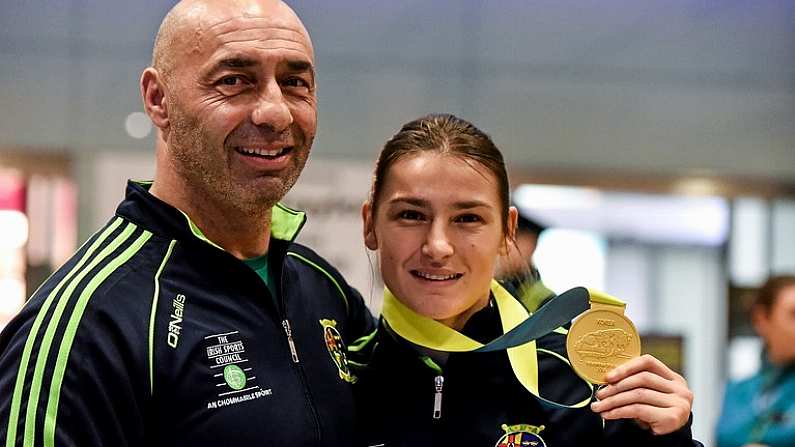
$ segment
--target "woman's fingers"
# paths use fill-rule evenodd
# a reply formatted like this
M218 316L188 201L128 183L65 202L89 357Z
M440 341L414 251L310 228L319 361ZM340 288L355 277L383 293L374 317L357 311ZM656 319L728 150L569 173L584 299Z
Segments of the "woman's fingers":
M684 401L684 399L675 394L664 393L654 390L646 388L635 388L627 391L624 391L592 404L591 408L595 411L602 413L618 408L628 406L635 404L642 404L654 407L665 408L672 407L682 403L679 400Z
M615 383L627 377L643 371L651 372L660 376L665 379L684 382L684 378L669 368L663 363L654 357L648 354L634 358L608 372L606 379L610 383Z
M631 360L608 373L609 385L598 391L596 396L601 400L592 404L592 409L606 419L634 419L657 434L666 434L677 430L686 424L692 407L693 395L683 377L673 371L653 356L645 355Z
M598 399L603 400L618 393L638 388L647 388L665 393L672 393L676 391L677 386L681 386L681 384L664 378L656 374L647 371L643 371L634 375L628 377L620 381L602 388L595 394Z
M636 419L644 425L647 425L655 434L660 435L671 433L681 428L687 422L690 412L682 406L662 408L644 404L637 403L617 408L599 414L606 420L623 419Z

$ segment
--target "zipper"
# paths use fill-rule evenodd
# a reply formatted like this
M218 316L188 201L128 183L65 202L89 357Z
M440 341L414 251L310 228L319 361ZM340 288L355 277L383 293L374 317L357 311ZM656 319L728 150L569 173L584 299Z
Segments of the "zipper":
M441 375L437 375L434 379L435 391L434 402L433 415L433 419L437 420L441 418L442 399L442 395L444 382L444 377Z
M258 278L258 284L262 284L264 288L271 300L275 313L274 324L278 318L281 318L281 325L286 336L289 349L296 376L301 385L305 400L305 404L310 416L310 421L313 426L309 430L314 432L315 445L320 445L322 441L321 427L317 409L309 386L309 382L300 362L296 344L293 337L292 330L288 315L285 297L285 267L288 250L284 249L284 257L281 259L282 263L277 267L273 264L273 269L268 272L277 288L275 293ZM269 249L276 250L282 250L280 246L272 245ZM258 275L246 266L246 270Z
M285 319L282 321L282 325L285 331L287 337L287 341L289 346L293 363L299 363L299 359L297 351L292 335L290 324L288 319Z
M302 384L306 403L308 407L314 427L314 432L317 446L323 444L320 420L313 396L309 386L309 382L305 372L299 360L297 348L292 335L292 329L289 320L285 298L285 275L284 267L287 257L287 250L285 250L277 281L279 285L279 292L277 302L281 305L280 313L283 317L282 324L287 340L292 360L299 379Z

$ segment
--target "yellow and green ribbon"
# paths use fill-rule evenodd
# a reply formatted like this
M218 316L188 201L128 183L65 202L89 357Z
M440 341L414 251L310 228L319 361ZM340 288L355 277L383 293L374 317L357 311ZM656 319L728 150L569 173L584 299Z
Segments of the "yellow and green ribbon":
M555 330L589 308L591 302L609 305L625 306L622 301L603 293L582 288L575 288L553 298L532 314L496 281L492 280L491 291L497 305L504 334L485 345L431 318L418 314L399 301L389 289L385 287L382 314L388 325L402 338L416 345L440 352L486 352L506 349L515 378L534 396L549 405L565 408L582 408L590 402L590 397L571 405L562 404L543 398L539 391L538 366L538 351L535 340ZM570 366L567 359L551 351L539 350L552 355ZM591 392L594 386L585 381Z

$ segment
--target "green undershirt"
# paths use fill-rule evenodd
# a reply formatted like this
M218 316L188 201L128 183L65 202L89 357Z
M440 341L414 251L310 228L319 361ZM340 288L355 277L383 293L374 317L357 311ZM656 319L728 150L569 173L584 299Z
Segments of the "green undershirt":
M269 275L268 262L268 257L267 253L264 255L244 260L242 261L256 272L265 284L270 292L275 303L277 297L273 287L271 279Z

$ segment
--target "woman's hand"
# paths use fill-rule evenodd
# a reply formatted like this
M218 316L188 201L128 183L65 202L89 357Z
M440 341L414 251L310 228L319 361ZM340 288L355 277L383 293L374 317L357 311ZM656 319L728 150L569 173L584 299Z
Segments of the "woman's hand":
M668 434L681 428L686 424L690 416L693 399L693 394L684 378L673 371L653 356L647 354L628 361L609 372L606 377L609 384L596 393L596 397L600 400L591 404L592 410L599 413L601 417L607 420L620 419L635 419L640 425L658 435Z

